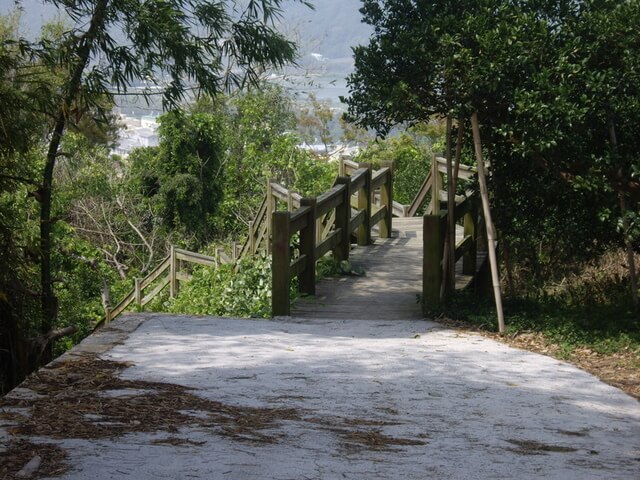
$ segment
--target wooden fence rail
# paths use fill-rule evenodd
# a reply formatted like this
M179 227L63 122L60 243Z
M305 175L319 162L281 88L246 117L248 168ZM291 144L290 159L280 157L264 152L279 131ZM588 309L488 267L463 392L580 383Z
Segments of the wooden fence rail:
M294 276L298 276L298 287L301 293L315 295L315 283L316 279L315 262L330 251L338 261L349 259L352 233L356 235L358 245L367 245L371 243L371 229L379 223L380 237L386 238L391 234L392 210L392 190L393 176L391 167L384 167L374 173L369 165L360 165L357 169L351 171L351 176L340 175L333 188L317 197L300 199L300 207L292 212L286 211L274 211L272 217L272 315L277 316L285 316L290 314L290 281ZM317 235L318 221L324 218L334 218L324 237ZM295 233L299 233L298 255L294 256L290 241ZM356 200L354 208L353 196Z
M183 262L208 266L224 263L230 263L229 257L220 250L216 252L216 256L210 256L179 249L171 246L170 255L166 258L144 278L134 278L134 287L116 306L107 309L104 321L99 323L98 326L103 323L107 324L123 312L133 303L140 307L144 306L169 286L170 290L170 297L174 298L179 288L179 281L191 281L191 275L181 269ZM153 285L153 289L148 294L144 295L144 290Z
M446 201L447 197L443 179L446 174L446 159L440 156L434 155L432 162L432 167L412 201L409 205L404 205L396 201L392 201L392 212L395 217L414 217L427 200L431 200L426 212L433 214L439 209L440 202ZM345 159L341 159L339 167L339 175L345 175L351 173L359 168L359 164L355 162ZM467 180L476 174L476 168L460 164L458 171L458 178ZM462 196L456 196L456 203L461 201L466 197ZM438 191L438 196L432 195L432 191Z

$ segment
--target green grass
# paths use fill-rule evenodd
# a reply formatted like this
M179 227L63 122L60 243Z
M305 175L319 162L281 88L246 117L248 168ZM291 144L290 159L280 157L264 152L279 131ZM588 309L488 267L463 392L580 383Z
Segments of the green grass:
M566 355L570 355L575 348L585 347L604 354L613 353L628 349L640 353L640 321L632 312L630 306L620 305L592 306L584 307L567 305L554 299L507 299L504 303L506 334L514 334L520 332L535 332L543 334L547 341L559 346ZM445 312L450 318L462 320L488 331L497 331L497 321L493 301L480 301L470 293L460 293L450 303Z

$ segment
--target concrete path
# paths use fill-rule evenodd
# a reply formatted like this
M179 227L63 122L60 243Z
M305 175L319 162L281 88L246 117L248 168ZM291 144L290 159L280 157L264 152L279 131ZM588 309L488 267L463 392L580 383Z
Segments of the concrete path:
M68 451L72 469L61 478L70 479L378 479L640 479L640 403L622 392L569 365L544 356L514 349L477 335L459 333L425 321L347 321L317 320L260 321L144 315L125 315L83 343L60 361L81 361L91 354L130 365L118 373L118 382L101 380L112 389L121 382L120 390L103 390L101 398L123 399L98 415L85 413L82 422L99 422L102 428L113 428L117 435L91 439L32 436L34 442L54 442ZM148 415L117 422L106 414L129 406L137 416L134 406L143 406ZM0 431L0 440L8 440L6 421ZM25 397L25 389L18 389L15 395Z

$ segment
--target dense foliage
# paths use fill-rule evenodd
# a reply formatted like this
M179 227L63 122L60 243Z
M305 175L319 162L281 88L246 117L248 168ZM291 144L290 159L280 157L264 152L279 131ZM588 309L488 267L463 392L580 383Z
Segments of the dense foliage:
M543 1L499 0L452 2L396 0L363 0L363 20L375 29L369 44L355 49L356 72L349 77L349 115L361 125L386 133L395 124L424 122L434 114L464 119L478 111L486 153L491 163L491 191L497 225L526 286L542 284L579 262L598 256L606 249L630 240L638 250L637 216L640 187L640 140L633 127L640 119L640 45L636 30L640 17L640 3L636 0Z

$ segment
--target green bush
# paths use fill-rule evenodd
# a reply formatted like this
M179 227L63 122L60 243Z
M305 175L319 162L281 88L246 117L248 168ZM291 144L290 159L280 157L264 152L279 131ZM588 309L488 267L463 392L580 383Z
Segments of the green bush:
M182 286L179 295L167 305L169 311L177 313L239 317L266 318L271 317L271 257L266 255L242 258L235 267L231 265L222 265L214 267L200 267L194 270L193 279ZM295 297L292 288L292 299Z

